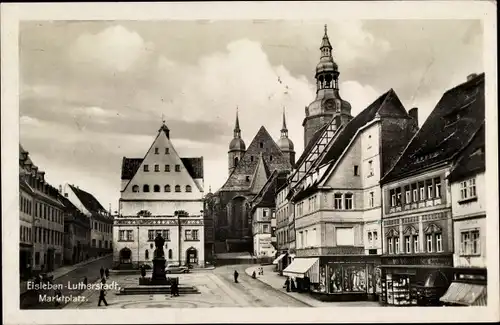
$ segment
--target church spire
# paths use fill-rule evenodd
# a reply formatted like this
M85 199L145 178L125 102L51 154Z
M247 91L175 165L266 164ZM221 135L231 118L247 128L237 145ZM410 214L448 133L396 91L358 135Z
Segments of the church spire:
M283 122L281 132L281 137L284 138L288 137L288 132L286 124L285 109L285 107L283 107Z
M236 113L236 118L234 132L234 138L240 138L241 136L241 132L239 124L238 109L238 107L237 106Z
M324 34L320 48L321 52L321 57L331 57L331 52L332 48L327 32L327 26L325 23L324 28Z

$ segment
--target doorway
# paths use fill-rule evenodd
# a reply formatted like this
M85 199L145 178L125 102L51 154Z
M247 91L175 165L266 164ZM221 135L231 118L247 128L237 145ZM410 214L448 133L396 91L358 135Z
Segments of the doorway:
M120 264L130 264L132 263L131 258L131 250L128 248L122 248L124 249L120 250Z
M198 256L197 251L193 246L186 251L186 263L189 265L194 265L198 264Z

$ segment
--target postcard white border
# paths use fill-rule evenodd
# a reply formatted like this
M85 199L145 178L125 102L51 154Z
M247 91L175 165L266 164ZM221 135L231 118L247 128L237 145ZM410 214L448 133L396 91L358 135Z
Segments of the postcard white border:
M378 1L360 2L261 2L149 3L55 3L1 4L1 62L2 184L3 313L6 324L40 323L49 324L72 323L84 324L99 323L242 323L279 322L283 323L310 322L430 322L434 321L471 322L499 320L498 273L499 254L498 189L497 88L496 3L492 1L404 1L386 2ZM19 228L18 223L18 174L19 113L18 90L19 85L18 60L18 25L21 20L183 20L248 20L253 19L312 20L316 21L329 20L335 17L342 20L355 19L481 19L484 27L484 57L486 77L486 144L487 158L486 176L488 192L487 219L489 233L487 237L488 261L488 307L455 308L451 307L387 307L381 308L363 307L361 311L357 308L243 308L181 309L132 309L32 311L19 310L18 249Z

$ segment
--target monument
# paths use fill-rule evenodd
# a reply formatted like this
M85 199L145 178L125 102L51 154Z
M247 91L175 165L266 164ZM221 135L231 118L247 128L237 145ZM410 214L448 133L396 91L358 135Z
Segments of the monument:
M151 284L167 284L167 279L165 274L166 260L164 256L164 252L163 247L165 240L159 232L155 240L155 247L153 262L153 269L151 279Z

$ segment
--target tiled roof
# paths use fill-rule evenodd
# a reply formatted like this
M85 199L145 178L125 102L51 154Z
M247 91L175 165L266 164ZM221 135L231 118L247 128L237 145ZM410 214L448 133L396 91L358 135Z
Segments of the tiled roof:
M448 178L452 183L474 174L485 171L485 129L484 122L475 134L469 143L459 155L456 162L453 166Z
M398 161L389 173L381 180L384 183L417 173L423 169L449 162L464 146L483 122L485 117L484 86L485 78L484 73L447 91L443 96L418 132L409 144Z
M105 209L95 197L91 194L76 187L72 185L69 185L72 190L87 210L93 214L108 213Z
M275 194L278 177L278 172L274 171L255 198L252 200L254 204L252 208L252 213L256 208L261 207L270 208L275 206Z
M123 157L122 163L122 167L121 180L129 180L133 178L140 166L144 158L129 158ZM204 177L203 162L203 157L196 157L192 158L181 158L182 161L186 169L191 176L191 177L195 179Z
M58 194L58 198L65 207L68 212L74 215L75 218L84 223L87 224L89 223L89 219L84 215L82 211L81 211L68 199L62 195Z

